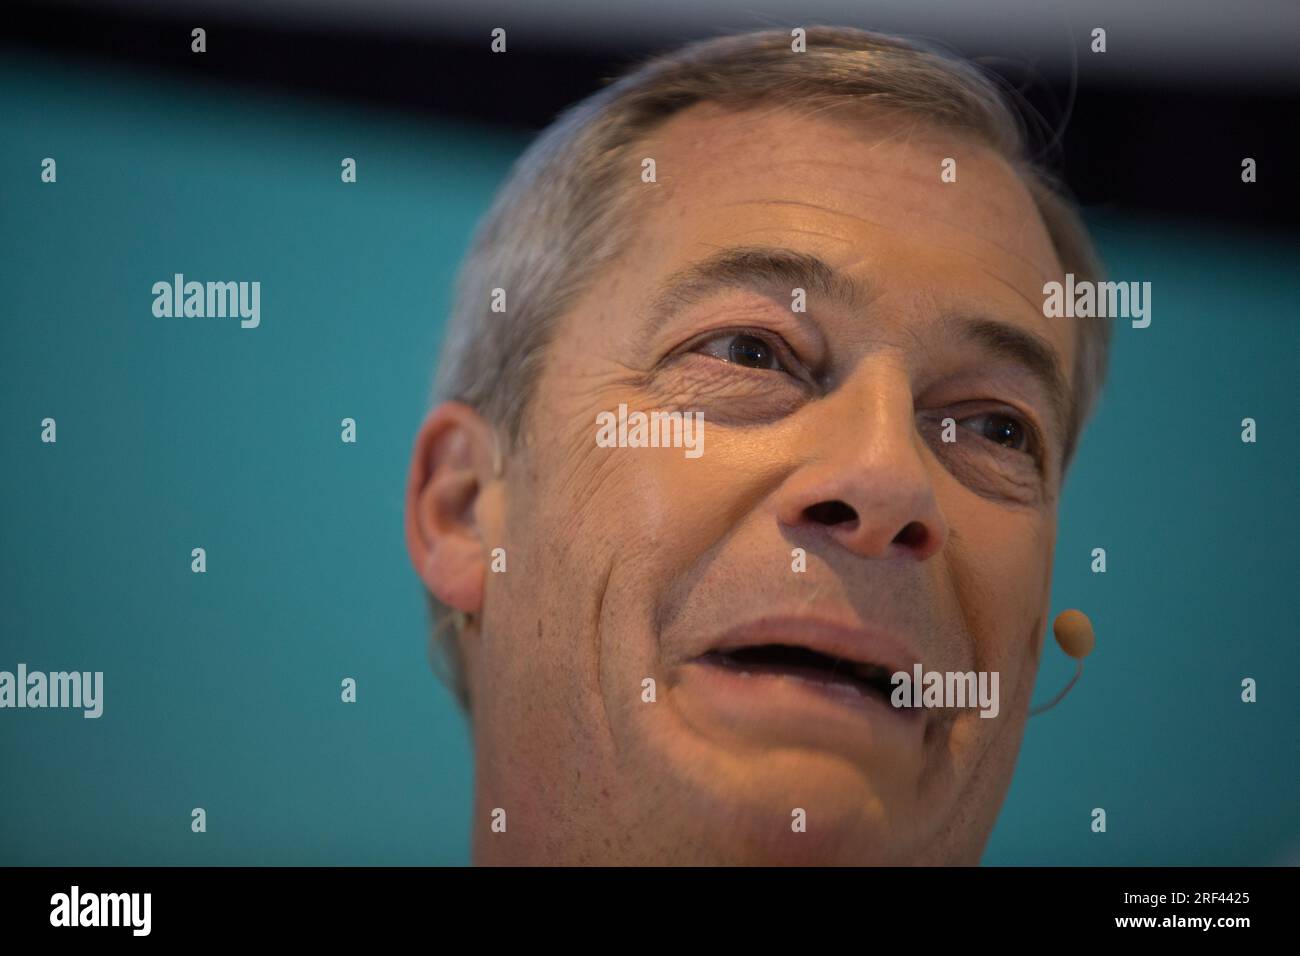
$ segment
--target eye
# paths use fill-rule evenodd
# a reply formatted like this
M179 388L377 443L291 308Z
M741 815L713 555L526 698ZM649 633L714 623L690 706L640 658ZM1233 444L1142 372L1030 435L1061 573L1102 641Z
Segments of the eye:
M1018 417L1002 413L986 413L964 419L962 423L977 423L973 430L989 441L1017 451L1032 454L1034 450L1035 435L1031 426Z
M733 332L715 336L702 342L694 350L698 352L734 364L750 368L762 370L789 371L779 358L779 349L763 337L748 332Z

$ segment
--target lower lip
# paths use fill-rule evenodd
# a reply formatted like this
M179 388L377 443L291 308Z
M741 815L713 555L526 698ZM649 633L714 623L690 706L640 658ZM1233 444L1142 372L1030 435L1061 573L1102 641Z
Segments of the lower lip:
M856 753L876 749L878 745L920 746L925 724L921 711L894 707L875 693L862 693L850 685L773 672L752 672L704 659L695 659L682 667L673 691L690 721L716 723L731 733L772 743L805 744L839 743Z

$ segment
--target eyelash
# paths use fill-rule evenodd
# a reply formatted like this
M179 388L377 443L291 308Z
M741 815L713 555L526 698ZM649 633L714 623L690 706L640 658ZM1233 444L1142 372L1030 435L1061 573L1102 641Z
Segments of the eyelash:
M1006 446L987 438L978 431L974 432L979 439L988 443L996 448L1003 449L1010 452L1028 455L1036 461L1041 461L1042 441L1037 429L1031 421L1016 413L1004 411L985 411L957 420L958 424L980 418L991 417L1007 419L1017 424L1024 433L1026 447L1022 449Z
M757 328L734 328L706 333L695 339L685 347L683 351L699 353L702 346L720 340L731 338L748 337L757 339L767 345L779 367L775 369L749 369L753 371L780 371L793 377L800 378L788 366L792 364L802 365L794 351L781 336ZM726 359L716 359L732 364Z
M773 359L779 367L771 369L750 369L759 372L779 371L799 379L787 366L789 358L799 361L790 347L780 336L760 329L750 328L734 328L706 333L684 347L683 351L701 354L701 346L721 340L743 336L755 338L766 344L773 353ZM1013 411L990 410L954 420L959 424L983 417L1005 418L1017 424L1025 434L1025 448L1021 449L999 444L976 431L976 437L997 449L1028 456L1042 467L1044 443L1041 435L1034 423L1024 416ZM716 360L736 365L727 359L710 356Z

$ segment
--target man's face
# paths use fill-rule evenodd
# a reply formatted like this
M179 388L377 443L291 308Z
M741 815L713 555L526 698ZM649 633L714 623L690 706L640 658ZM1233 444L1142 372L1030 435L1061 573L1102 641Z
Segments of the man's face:
M866 123L780 111L727 113L706 105L677 115L636 151L655 160L658 183L628 182L643 193L635 240L558 325L525 422L523 440L478 503L484 550L506 548L508 572L487 574L480 622L467 637L476 755L475 858L481 862L977 863L1012 774L1046 623L1065 423L1024 339L1055 357L1068 390L1074 329L1042 317L1042 284L1063 271L1029 193L1009 167L983 146L913 118L877 116ZM998 716L983 719L978 708L897 710L864 682L841 679L858 664L911 672L918 661L926 671L999 673ZM633 411L703 412L703 454L691 458L682 447L600 447L598 415ZM495 807L507 811L506 833L488 828ZM956 182L941 180L944 159L956 159Z

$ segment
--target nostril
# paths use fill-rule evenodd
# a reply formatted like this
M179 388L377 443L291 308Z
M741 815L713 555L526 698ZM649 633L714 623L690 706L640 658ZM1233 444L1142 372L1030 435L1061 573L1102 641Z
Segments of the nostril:
M857 521L858 516L855 510L844 502L839 500L832 500L818 503L805 509L804 513L806 518L813 522L826 525L835 525Z
M927 530L921 522L912 521L903 528L894 539L894 543L913 549L919 549L924 543L927 537Z

